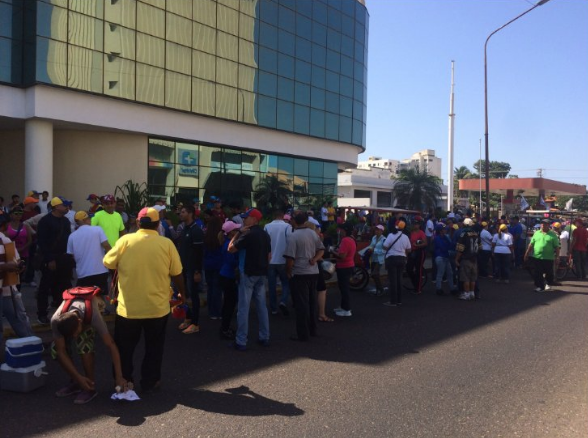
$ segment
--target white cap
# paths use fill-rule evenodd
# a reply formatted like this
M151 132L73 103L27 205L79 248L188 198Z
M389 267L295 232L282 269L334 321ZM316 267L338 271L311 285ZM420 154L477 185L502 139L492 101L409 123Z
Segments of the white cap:
M158 212L162 212L160 211L166 210L166 207L161 205L154 205L152 208L156 210Z

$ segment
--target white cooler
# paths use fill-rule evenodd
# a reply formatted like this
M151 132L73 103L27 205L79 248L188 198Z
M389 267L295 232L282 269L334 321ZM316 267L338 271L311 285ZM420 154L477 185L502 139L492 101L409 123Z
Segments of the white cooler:
M13 368L5 363L0 366L0 388L3 390L21 392L29 392L45 385L47 373L43 369L46 365L44 361L42 361L38 364L23 368Z

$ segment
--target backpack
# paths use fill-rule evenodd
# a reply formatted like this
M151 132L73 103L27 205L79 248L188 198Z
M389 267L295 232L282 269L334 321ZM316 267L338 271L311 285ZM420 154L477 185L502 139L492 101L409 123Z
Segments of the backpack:
M76 287L65 290L62 295L64 302L62 312L67 312L74 300L84 300L86 308L83 323L85 325L90 325L92 320L92 300L95 296L99 296L101 293L101 289L95 286L91 286L87 287Z
M463 232L456 246L458 252L462 252L462 258L471 260L476 259L479 248L480 239L478 233L470 229Z

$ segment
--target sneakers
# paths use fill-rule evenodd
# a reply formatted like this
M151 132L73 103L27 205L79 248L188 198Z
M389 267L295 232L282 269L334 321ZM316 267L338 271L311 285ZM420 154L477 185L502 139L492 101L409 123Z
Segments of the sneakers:
M339 307L338 308L334 308L333 311L335 313L342 311L343 311L343 309Z
M58 390L55 394L56 397L60 397L60 398L69 396L75 394L79 393L82 391L77 383L71 382L66 386Z
M474 292L462 292L459 296L458 298L461 300L470 300L475 299L475 295Z
M469 292L469 300L475 300L476 298L476 293L472 291L473 292Z
M97 392L95 391L81 391L78 395L74 400L74 404L85 404L89 402L97 396Z
M506 279L505 281L504 279L504 284L509 284L510 283L508 279Z
M351 310L346 310L340 309L337 311L335 311L335 313L337 316L344 317L351 317L352 315L352 314Z
M198 333L199 331L199 326L194 324L190 324L186 329L181 332L184 334L189 334Z
M544 290L547 291L553 289L549 286L551 285L546 284Z
M46 316L39 316L37 320L40 325L49 325L50 323L50 321L48 317Z
M238 351L246 351L246 349L247 349L245 345L238 344L237 342L231 342L228 347Z
M281 303L280 302L279 307L284 317L285 316L289 316L289 311L286 304L285 303Z
M542 288L538 287L533 290L536 292L543 292L544 290Z

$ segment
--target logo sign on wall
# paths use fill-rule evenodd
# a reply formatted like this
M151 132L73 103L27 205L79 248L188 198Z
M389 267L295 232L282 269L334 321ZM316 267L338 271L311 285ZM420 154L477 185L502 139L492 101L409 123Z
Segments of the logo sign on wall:
M185 149L179 149L178 151L180 167L179 165L179 175L191 177L198 177L198 170L197 163L198 165L197 154L199 152Z

